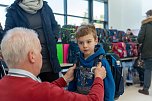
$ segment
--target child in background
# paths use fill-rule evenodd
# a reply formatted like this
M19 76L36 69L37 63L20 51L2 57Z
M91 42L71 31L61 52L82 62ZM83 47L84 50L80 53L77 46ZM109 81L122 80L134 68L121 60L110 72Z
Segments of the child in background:
M71 82L69 83L68 90L83 94L87 94L88 93L90 89L94 79L94 75L92 71L95 65L96 66L97 65L95 62L99 56L101 56L105 54L105 52L102 46L100 45L98 45L98 40L96 30L94 25L86 24L88 25L81 25L76 32L76 37L79 48L81 52L80 53L77 57L77 63L76 61L77 67L75 73L75 79ZM107 72L107 75L105 79L104 80L104 101L114 101L115 89L115 84L112 73L110 67L110 66L107 60L106 59L102 57L100 60L100 61L105 68Z

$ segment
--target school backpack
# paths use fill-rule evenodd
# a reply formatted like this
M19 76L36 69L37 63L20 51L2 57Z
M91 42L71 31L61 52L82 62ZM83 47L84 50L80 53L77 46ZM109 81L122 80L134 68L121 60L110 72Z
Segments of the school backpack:
M117 42L115 43L111 43L113 44L112 47L112 51L116 54L121 58L127 57L127 55L126 44L123 42Z
M115 85L116 89L115 87L115 99L120 98L118 97L124 93L124 83L123 79L122 70L121 61L118 60L121 58L114 53L108 53L105 55L100 55L95 58L94 62L94 66L96 66L98 62L99 62L103 59L101 58L106 58L110 65L112 74L114 79ZM94 75L91 68L89 68L85 67L85 68L81 66L80 65L79 59L77 57L77 63L76 61L77 65L75 75L76 79L78 77L82 77L78 80L82 81L80 82L81 86L89 86L84 89L83 89L84 87L80 88L76 88L80 91L77 92L81 93L86 94L89 92L90 85L87 85L91 82L89 80L93 78L94 76Z
M69 45L68 49L68 53L67 62L70 63L76 63L77 57L78 54L79 56L80 51L77 43L73 42L70 42Z
M118 35L118 30L114 29L110 29L109 31L111 39L112 38L111 42L119 42Z
M78 26L70 25L63 25L60 31L62 43L66 44L72 41L73 40L75 40L75 34L77 27Z
M101 43L110 43L111 41L110 33L105 29L97 28L96 29L96 30L98 38L98 42Z
M83 94L88 94L92 85L94 76L93 70L92 69L94 68L90 67L92 68L80 65L80 62L78 56L77 58L76 64L77 66L75 70L74 76L76 81L77 81L77 85L75 91L76 89L76 92ZM99 61L101 61L101 60L103 56L104 55L99 55L99 56L95 58L94 62L94 66L96 66Z
M130 57L134 57L138 56L138 47L137 43L131 42L129 42L127 43L126 44L127 56Z
M120 95L122 95L124 92L124 85L123 74L122 70L123 72L122 68L123 68L121 64L120 58L117 54L113 53L107 53L106 56L106 58L109 63L111 67L112 74L114 79L116 89L115 87L115 99L118 99Z

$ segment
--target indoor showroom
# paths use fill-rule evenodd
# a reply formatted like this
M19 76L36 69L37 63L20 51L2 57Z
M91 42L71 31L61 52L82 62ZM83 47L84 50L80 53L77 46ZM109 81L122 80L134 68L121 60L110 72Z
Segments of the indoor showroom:
M0 101L152 101L152 0L0 0Z

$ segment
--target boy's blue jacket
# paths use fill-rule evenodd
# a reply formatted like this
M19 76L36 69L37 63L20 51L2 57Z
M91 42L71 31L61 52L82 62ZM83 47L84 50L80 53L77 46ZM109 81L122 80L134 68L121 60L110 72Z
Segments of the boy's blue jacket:
M115 84L111 70L110 66L108 62L105 58L102 58L101 63L102 61L102 66L104 66L106 70L107 74L105 79L104 80L104 95L105 93L104 97L104 101L114 101L115 89ZM95 49L95 53L89 57L85 60L83 56L83 53L80 52L80 54L78 58L79 58L79 62L81 66L86 67L92 68L94 66L94 62L95 58L102 54L103 56L105 53L105 52L101 45L96 45ZM77 90L78 82L77 84L78 79L76 79L69 83L68 90L72 91L76 91ZM93 83L93 79L92 78L92 82L89 83Z

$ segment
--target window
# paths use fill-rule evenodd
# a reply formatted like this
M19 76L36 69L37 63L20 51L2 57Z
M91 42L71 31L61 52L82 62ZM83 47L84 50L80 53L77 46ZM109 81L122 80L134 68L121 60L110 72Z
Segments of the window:
M53 12L53 13L57 13L64 14L64 6L63 8L64 2L63 4L64 0L47 0L48 3L51 8L52 8Z
M95 27L98 28L104 28L103 23L94 23Z
M8 5L12 4L15 0L1 0L0 3L1 4Z
M6 12L6 6L11 4L15 1L13 0L1 0L0 5L0 22L3 28L4 28L5 21L6 17L5 18Z
M90 2L91 0L44 0L47 1L49 6L52 8L54 14L57 21L61 26L65 24L80 25L82 23L95 22L93 23L97 26L103 27L103 25L108 23L105 23L105 19L103 18L108 18L104 16L108 14L103 12L106 10L104 10L106 6L104 8L104 4L108 2L108 0L92 0L94 2ZM4 26L5 21L6 7L4 6L12 4L15 0L1 0L0 5L0 23L1 21L3 28ZM63 5L65 4L64 1L67 1L67 5ZM88 4L93 3L93 10L92 8L92 4L90 5ZM89 19L89 17L92 17L92 16L94 17ZM89 6L91 6L90 9L89 8ZM90 10L90 14L89 11L87 10ZM89 13L90 15L90 16L88 15ZM65 6L66 6L68 7L64 7ZM68 12L63 12L66 11ZM67 8L67 10L65 9Z
M102 0L94 0L93 3L93 20L95 21L93 21L96 28L104 28L104 21L103 23L104 19L104 3L100 1Z
M73 25L79 26L83 23L88 23L88 19L81 18L68 16L67 20L68 18L68 24Z
M104 3L97 1L93 1L93 19L95 20L99 20L104 21Z
M67 11L68 15L74 15L84 17L88 17L88 1L86 0L68 0L67 3Z
M0 22L3 28L4 28L5 22L6 16L5 18L6 12L6 7L1 7L0 5Z
M47 0L48 3L52 10L53 10L53 13L56 13L54 15L56 20L58 22L58 24L62 26L64 25L64 16L62 14L64 14L64 0ZM59 14L59 15L58 15ZM60 15L61 14L61 15Z
M60 15L55 15L55 18L59 25L62 26L64 25L64 16Z

